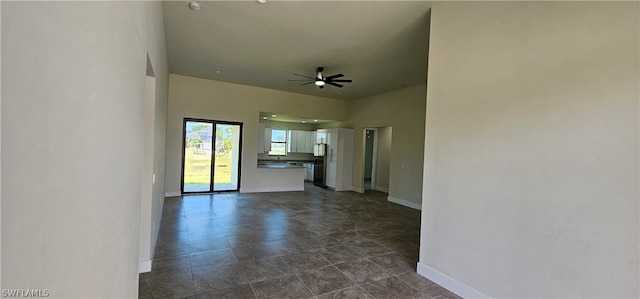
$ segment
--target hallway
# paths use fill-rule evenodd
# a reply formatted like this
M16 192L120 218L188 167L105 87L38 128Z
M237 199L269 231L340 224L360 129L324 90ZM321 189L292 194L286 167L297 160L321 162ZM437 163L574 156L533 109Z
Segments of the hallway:
M324 298L458 298L453 294L415 273L419 249L420 212L385 201L388 194L375 191L360 194L352 192L335 192L306 184L304 192L240 194L234 193L166 198L152 272L140 275L140 298Z

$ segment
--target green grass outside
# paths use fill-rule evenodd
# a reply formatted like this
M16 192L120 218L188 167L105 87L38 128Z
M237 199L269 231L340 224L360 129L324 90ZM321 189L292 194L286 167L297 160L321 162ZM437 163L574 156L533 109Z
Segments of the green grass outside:
M206 154L202 150L195 154L192 148L185 148L185 171L184 184L208 184L210 180L211 160L210 156ZM231 154L230 154L216 156L215 163L215 171L214 184L226 184L231 183L231 172L232 168L231 161Z

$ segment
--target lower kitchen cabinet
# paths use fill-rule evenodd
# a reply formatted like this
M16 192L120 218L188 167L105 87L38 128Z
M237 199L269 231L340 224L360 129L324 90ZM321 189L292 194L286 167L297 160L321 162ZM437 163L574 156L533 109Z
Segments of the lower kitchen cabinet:
M313 182L314 178L314 164L312 163L306 163L304 164L305 170L305 181Z

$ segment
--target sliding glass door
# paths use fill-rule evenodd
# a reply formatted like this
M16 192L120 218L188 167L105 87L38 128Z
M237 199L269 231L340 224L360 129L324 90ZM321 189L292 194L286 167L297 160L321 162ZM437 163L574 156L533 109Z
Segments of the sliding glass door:
M241 125L226 123L216 123L216 137L214 177L214 191L230 191L239 189L238 183L240 171L239 167L240 155Z
M184 142L182 182L182 193L189 193L227 191L239 191L242 124L240 123L195 119L184 119L183 142Z
M183 192L211 192L212 162L213 154L212 150L213 146L213 124L208 122L185 120L184 131L183 177Z

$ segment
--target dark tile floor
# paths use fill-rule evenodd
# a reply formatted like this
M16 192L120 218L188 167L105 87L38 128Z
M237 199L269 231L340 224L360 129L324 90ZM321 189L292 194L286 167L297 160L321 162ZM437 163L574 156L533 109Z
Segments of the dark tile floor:
M304 192L245 194L236 193L174 197L165 199L164 208L152 271L140 275L139 298L459 298L453 294L415 273L419 250L420 212L388 202L385 193L370 190L363 194L348 192L336 192L307 184Z

